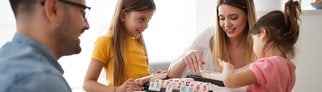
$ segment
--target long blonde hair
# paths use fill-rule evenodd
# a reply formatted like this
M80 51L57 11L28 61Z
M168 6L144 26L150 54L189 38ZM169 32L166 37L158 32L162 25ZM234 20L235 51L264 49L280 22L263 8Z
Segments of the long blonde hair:
M120 18L122 10L124 10L127 12L138 11L151 10L155 10L156 8L155 4L153 0L118 0L112 22L110 26L110 30L112 34L112 48L114 48L113 52L114 54L114 58L113 62L114 66L113 76L112 80L114 80L114 86L118 86L122 84L125 80L125 79L121 77L125 76L125 68L124 70L125 60L124 50L126 47L126 41L127 33L124 27L125 27L124 23L122 23ZM141 36L137 39L142 46L145 52L145 53L147 57L147 52L143 37Z
M219 0L217 4L217 15L218 13L218 9L220 5L224 4L233 6L238 8L244 11L245 14L247 14L247 24L243 32L242 43L244 43L244 49L243 56L244 54L247 58L248 63L250 63L254 61L255 60L255 56L253 52L252 45L253 44L252 40L249 35L249 31L255 23L256 21L256 16L255 9L254 5L253 0ZM226 61L230 61L230 57L228 51L229 53L228 47L228 43L229 39L223 30L220 26L219 21L219 16L217 16L216 30L215 34L213 38L213 47L212 52L214 56L214 60L215 67L217 70L221 70L221 67L217 59L221 59Z

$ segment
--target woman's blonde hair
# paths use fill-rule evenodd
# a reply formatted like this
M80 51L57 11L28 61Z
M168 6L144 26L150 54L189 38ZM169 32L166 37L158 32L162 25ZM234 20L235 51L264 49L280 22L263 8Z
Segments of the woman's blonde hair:
M256 20L255 6L254 5L253 0L219 0L217 4L217 15L219 6L224 4L236 7L242 10L243 10L247 17L247 24L243 32L242 43L244 43L243 48L244 46L243 56L244 54L247 58L248 63L250 63L254 61L255 60L255 56L253 52L252 45L253 43L251 37L249 36L250 28L255 24ZM229 51L228 47L229 39L227 35L225 34L224 30L220 27L219 20L219 16L217 16L216 30L215 34L213 38L213 47L212 52L214 56L214 60L215 67L217 70L221 70L222 69L220 65L219 66L219 61L216 59L221 59L225 61L230 61Z
M125 49L127 45L126 44L127 33L124 27L125 27L124 23L121 20L121 12L123 11L127 12L138 11L151 10L155 10L156 8L155 4L153 0L118 0L112 22L110 26L110 30L112 34L112 45L114 57L113 56L114 61L113 59L114 68L112 81L113 79L114 81L114 86L118 86L122 84L125 80L123 77L125 76L125 73L124 64L126 60L125 61L124 49ZM141 36L137 39L142 46L147 56L146 46L145 45L144 40L142 36Z

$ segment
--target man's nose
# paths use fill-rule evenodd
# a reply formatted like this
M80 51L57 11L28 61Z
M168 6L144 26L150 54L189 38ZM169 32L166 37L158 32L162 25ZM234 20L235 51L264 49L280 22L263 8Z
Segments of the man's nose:
M87 30L91 27L90 26L88 22L86 18L85 23L85 30Z

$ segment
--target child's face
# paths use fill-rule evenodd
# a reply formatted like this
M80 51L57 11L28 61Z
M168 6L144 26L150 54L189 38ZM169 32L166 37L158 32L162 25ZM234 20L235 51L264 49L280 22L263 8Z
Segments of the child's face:
M151 18L154 13L154 10L147 10L143 11L139 11L127 12L126 11L124 19L125 27L125 28L129 34L130 35L136 38L139 38L144 30L148 27L148 22L149 22Z
M259 34L252 34L253 44L253 51L255 54L257 58L259 58L263 57L263 53L264 43L262 38L261 40L261 35Z
M221 28L225 31L226 35L230 38L237 38L242 37L242 34L245 29L247 22L247 17L243 10L240 9L236 7L228 5L223 4L218 7L218 15L219 21Z

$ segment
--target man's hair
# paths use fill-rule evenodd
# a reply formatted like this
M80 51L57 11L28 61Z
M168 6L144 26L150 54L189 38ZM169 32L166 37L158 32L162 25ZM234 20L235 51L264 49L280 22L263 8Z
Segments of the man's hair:
M34 12L33 9L34 11L34 7L38 2L40 5L40 1L42 0L9 0L10 2L11 7L16 18L18 18L16 17L20 14L26 14L28 16Z

